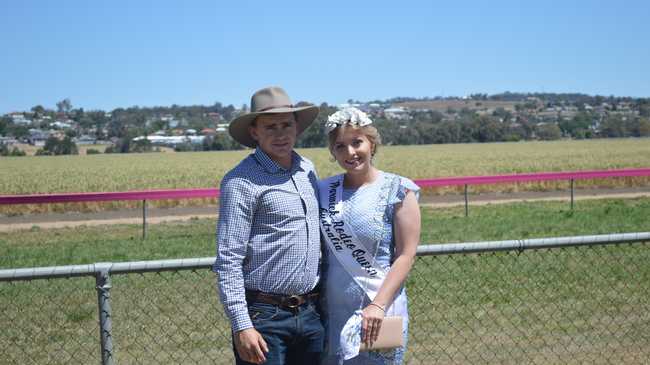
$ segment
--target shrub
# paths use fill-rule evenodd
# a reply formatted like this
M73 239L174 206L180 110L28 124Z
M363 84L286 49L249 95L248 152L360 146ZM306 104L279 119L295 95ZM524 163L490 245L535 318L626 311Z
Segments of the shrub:
M25 152L21 150L16 147L14 147L10 150L8 146L5 144L0 144L0 156L25 156L26 154Z
M37 155L74 155L78 154L78 150L76 145L71 138L67 136L60 140L56 137L50 136L46 141L44 148L42 149L43 153L38 153L42 150L37 151Z

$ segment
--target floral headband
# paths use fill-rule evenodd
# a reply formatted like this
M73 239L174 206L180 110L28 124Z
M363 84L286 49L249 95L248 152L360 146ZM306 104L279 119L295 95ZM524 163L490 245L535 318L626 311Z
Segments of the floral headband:
M326 135L327 134L336 128L342 126L346 124L354 126L361 127L372 124L372 120L368 116L367 114L360 110L356 108L352 107L348 107L338 111L328 117L327 121L324 126Z

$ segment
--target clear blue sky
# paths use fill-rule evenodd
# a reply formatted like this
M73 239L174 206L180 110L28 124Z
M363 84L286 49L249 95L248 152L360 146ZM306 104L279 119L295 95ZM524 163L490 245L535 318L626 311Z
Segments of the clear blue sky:
M650 97L650 1L641 1L367 1L191 1L95 1L3 0L0 5L0 113L27 110L37 104L54 109L56 102L68 97L75 108L112 110L117 107L224 103L238 106L249 102L251 92L266 85L282 85L296 101L340 103L352 98L365 101L401 96L463 96L471 93L528 92L576 92L605 95Z

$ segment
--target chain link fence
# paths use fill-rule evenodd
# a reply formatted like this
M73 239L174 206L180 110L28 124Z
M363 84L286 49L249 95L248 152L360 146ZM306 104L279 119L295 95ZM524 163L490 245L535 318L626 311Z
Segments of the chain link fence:
M650 358L650 245L650 233L531 240L420 246L416 263L408 281L410 332L406 364L647 364ZM209 271L212 258L89 265L35 269L0 270L0 364L60 364L83 363L157 364L233 364L229 325L217 298L214 274ZM111 274L105 281L98 273Z

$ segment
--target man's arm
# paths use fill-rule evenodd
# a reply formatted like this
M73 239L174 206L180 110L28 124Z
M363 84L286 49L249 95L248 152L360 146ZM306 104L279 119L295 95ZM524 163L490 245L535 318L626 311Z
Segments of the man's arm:
M245 256L250 235L255 205L254 194L246 180L237 178L227 179L222 180L220 192L220 204L216 238L217 254L214 271L218 274L218 285L220 297L223 307L231 322L233 333L253 327L248 313L245 295L244 279L242 267Z
M268 352L268 346L258 331L254 329L248 311L245 296L245 290L242 266L245 258L251 230L256 200L250 185L243 179L233 179L225 178L221 185L220 205L216 239L217 251L217 258L215 264L215 271L218 275L218 285L221 301L225 311L230 319L235 347L240 357L245 361L260 364L266 361L265 353Z

